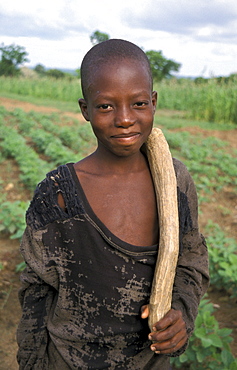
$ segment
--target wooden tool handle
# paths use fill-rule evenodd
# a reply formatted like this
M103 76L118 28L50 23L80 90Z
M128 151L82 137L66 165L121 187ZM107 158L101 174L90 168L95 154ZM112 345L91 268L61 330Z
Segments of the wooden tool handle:
M159 247L157 260L153 279L149 307L149 317L148 321L151 331L154 324L162 318L171 308L172 292L178 256L179 250L179 228L176 178L171 155L168 144L161 130L154 127L145 144L146 151L153 180L157 201L160 234L159 237Z

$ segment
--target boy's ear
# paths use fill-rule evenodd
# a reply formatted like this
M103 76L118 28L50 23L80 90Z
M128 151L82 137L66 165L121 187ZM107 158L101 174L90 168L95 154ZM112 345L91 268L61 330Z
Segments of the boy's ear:
M78 101L82 114L86 121L89 121L89 117L88 112L87 104L85 99L79 99Z
M155 114L157 104L158 96L157 92L155 91L152 92L152 97L153 111Z

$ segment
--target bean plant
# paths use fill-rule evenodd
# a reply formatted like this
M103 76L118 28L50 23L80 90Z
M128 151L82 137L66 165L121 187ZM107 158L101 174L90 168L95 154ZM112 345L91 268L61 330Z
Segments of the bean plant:
M237 361L231 353L230 344L233 339L230 335L232 331L227 328L220 328L218 322L213 314L214 312L214 306L208 299L204 298L201 302L199 308L199 312L195 322L195 329L190 339L189 346L185 353L176 358L172 358L171 362L177 369L198 370L237 370Z

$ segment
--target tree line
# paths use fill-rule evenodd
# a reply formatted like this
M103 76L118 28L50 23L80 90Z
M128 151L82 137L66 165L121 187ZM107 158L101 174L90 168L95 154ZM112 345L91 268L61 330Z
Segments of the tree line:
M29 61L27 57L28 55L24 47L14 44L6 46L2 43L0 49L1 54L0 67L0 75L11 76L20 76L20 66ZM172 72L177 72L181 66L181 64L169 59L164 57L161 51L150 50L146 52L146 54L150 62L154 81L160 81L165 78L168 78L172 76ZM47 69L41 64L37 64L34 69L37 74L41 76L47 76L56 78L60 78L69 77L67 73L57 69ZM94 45L107 40L110 38L108 34L101 32L97 30L90 35L90 40L93 46ZM75 72L78 77L80 76L80 71L78 68Z
M6 46L2 43L0 47L1 60L0 61L0 75L9 76L20 76L20 66L29 61L27 57L28 55L24 47L14 44ZM159 82L164 79L168 79L172 77L174 72L178 72L181 66L181 64L171 59L167 59L163 54L161 50L158 51L154 50L150 50L145 52L149 60L154 81ZM37 64L33 70L40 76L45 77L52 77L57 79L66 78L71 79L75 77L72 74L56 69L47 69L41 64ZM93 46L94 45L107 40L110 39L109 34L101 32L97 30L90 35L90 40ZM227 83L237 77L236 74L232 74L227 77L216 77L217 81ZM199 85L205 83L210 79L201 77L198 77L193 81ZM75 70L75 76L80 78L80 69Z

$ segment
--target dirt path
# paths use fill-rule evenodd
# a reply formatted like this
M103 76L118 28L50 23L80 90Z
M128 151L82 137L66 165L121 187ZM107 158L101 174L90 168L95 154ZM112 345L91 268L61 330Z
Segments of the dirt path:
M236 129L228 130L219 130L221 131L215 130L206 130L199 127L186 127L184 128L176 130L179 131L187 131L191 133L193 135L202 135L205 137L211 136L227 142L229 143L231 147L236 148L237 148L237 127Z
M16 265L22 260L19 251L19 242L2 237L0 240L0 261L3 265L3 269L0 272L0 333L0 370L17 370L16 354L17 348L15 336L17 326L21 313L17 295L19 287L19 274L15 272ZM210 218L213 222L220 224L230 236L237 238L237 195L235 191L229 187L220 193L216 193L213 197L213 201L201 207L202 214L200 223L202 228ZM219 306L216 314L221 326L232 328L235 341L232 345L233 352L237 357L237 320L236 316L237 308L237 301L231 300L222 292L216 292L214 291L209 293L212 302ZM69 112L61 112L55 108L45 107L34 105L30 103L6 98L0 98L0 104L9 110L17 108L21 108L27 112L32 110L44 113L56 112L65 116L69 116L80 119L82 115ZM213 136L217 137L228 142L231 147L237 148L237 130L219 131L204 130L197 127L187 127L181 129L196 135ZM19 199L19 193L22 199L28 196L22 192L18 180L19 176L17 166L12 166L14 173L11 173L11 178L6 174L5 179L6 192L9 187L9 200ZM3 165L0 163L0 169L1 173L6 173ZM10 188L8 184L12 184ZM16 193L16 189L20 190Z
M42 106L23 101L1 97L0 98L0 105L2 105L9 110L13 110L17 108L20 108L26 112L35 111L43 113L51 113L56 112L63 115L79 119L83 119L83 118L80 112L76 113L70 112L63 112L56 108ZM176 130L179 131L187 131L194 135L198 135L202 134L204 136L214 136L222 140L229 142L233 148L237 148L237 128L232 130L221 131L215 130L205 130L201 128L197 127L186 127ZM166 116L170 114L167 110L163 110L156 113L162 117L162 115Z
M54 112L59 114L60 115L66 116L78 119L83 119L83 118L80 112L77 113L61 111L59 109L51 107L47 107L39 105L36 105L28 102L12 99L1 97L0 98L0 105L4 106L7 110L13 110L17 108L19 108L25 111L26 112L34 111L42 113L47 113L49 114Z

